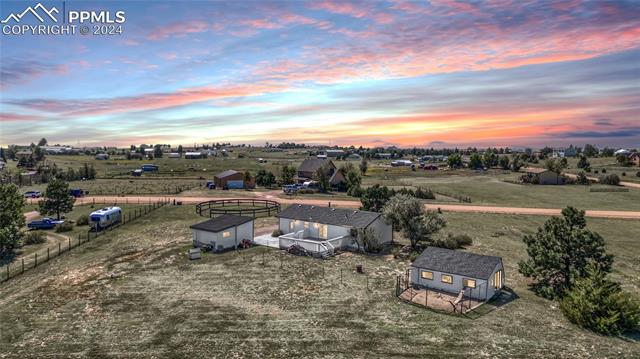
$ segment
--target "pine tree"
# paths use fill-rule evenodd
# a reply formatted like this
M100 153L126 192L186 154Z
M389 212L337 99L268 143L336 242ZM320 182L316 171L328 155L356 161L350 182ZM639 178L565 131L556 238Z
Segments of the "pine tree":
M43 215L51 215L55 214L59 221L61 213L67 213L72 211L75 198L69 194L69 184L61 178L55 177L48 185L44 195L44 199L39 202L39 212Z
M586 276L575 281L573 288L567 292L560 302L560 308L567 319L580 326L606 335L617 335L637 327L640 321L640 306L636 300L622 291L619 284L607 279L607 273L597 266L589 266Z
M25 225L25 218L23 214L24 199L16 185L12 184L0 184L0 210L0 259L13 255L15 248L17 248L20 242L21 234L20 229Z
M554 217L550 219L533 235L526 235L523 240L527 246L528 260L519 263L519 271L525 276L534 279L533 289L537 294L550 299L561 297L565 291L571 288L576 278L585 277L589 263L596 265L604 272L609 272L614 258L605 252L604 240L598 233L587 230L586 225L585 213L570 206L562 210L562 217Z

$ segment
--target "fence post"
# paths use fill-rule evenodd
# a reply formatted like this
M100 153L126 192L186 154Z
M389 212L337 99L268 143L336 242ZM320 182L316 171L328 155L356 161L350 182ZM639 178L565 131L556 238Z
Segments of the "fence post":
M22 273L24 273L24 258L22 258Z
M58 245L59 246L58 251L58 255L60 255L61 249L61 242L59 242Z
M343 270L341 267L340 272L340 282L342 286L343 283Z
M68 237L68 248L69 252L71 248L71 239L72 238Z
M49 261L50 257L50 248L47 248L47 261Z
M34 268L37 267L37 253L35 253L35 261Z
M6 267L7 268L6 272L7 270L7 280L11 279L10 278L10 272L9 268L10 264L8 263Z

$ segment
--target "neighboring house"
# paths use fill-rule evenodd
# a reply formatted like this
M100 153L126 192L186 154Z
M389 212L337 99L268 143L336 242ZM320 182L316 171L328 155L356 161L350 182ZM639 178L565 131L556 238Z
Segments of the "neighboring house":
M389 159L393 157L391 153L378 153L375 155L377 158L384 159Z
M129 155L129 158L132 159L142 159L142 154L138 153L140 152L131 151Z
M244 173L239 171L231 170L226 170L214 176L214 183L217 189L241 189L245 188L244 177ZM249 188L254 188L255 186L253 179L248 185Z
M629 154L629 159L631 163L632 163L636 166L640 166L640 153L636 152Z
M569 146L571 147L560 149L555 149L552 154L552 157L556 158L575 157L577 156L577 148L572 146Z
M535 184L546 185L555 185L564 184L564 178L556 173L547 169L531 167L528 167L521 170L525 173L524 178L525 176L524 182Z
M346 160L353 161L359 161L363 158L358 154L354 153L350 154L346 157Z
M330 158L335 158L340 157L345 155L345 151L340 149L329 149L325 151L326 156Z
M181 158L181 154L177 152L171 152L173 153L169 153L168 156L170 158L175 158L173 159Z
M198 152L187 152L184 154L184 158L187 159L199 159L203 158L202 152L196 151Z
M411 265L411 284L420 287L438 290L458 295L463 290L465 297L486 301L490 299L501 291L505 283L503 264L501 257L482 255L468 252L435 247L427 247L422 253Z
M254 219L250 217L231 215L225 214L191 226L194 247L200 247L207 246L217 251L237 248L243 240L248 240L252 241L254 237Z
M337 250L358 250L356 239L361 239L365 230L371 229L376 242L382 248L391 244L393 239L392 225L387 223L381 213L359 210L296 204L292 204L277 215L279 219L279 228L284 234L279 237L279 244L280 248L286 249L295 244L300 246L315 255L321 256L332 255Z
M67 146L43 146L42 149L46 152L44 153L54 155L58 154L62 154L67 153L72 151L72 148Z
M159 166L154 164L143 164L141 167L142 171L147 172L154 172L159 170Z
M340 171L339 172L334 164L331 160L312 158L306 158L298 168L296 181L301 184L315 179L317 171L321 168L325 169L329 178L329 182L332 187L334 187L347 182Z
M622 154L626 155L630 154L630 151L626 149L620 149L614 152L614 156L617 156Z
M104 153L99 153L101 154L96 154L95 157L96 160L107 160L109 159L109 155Z

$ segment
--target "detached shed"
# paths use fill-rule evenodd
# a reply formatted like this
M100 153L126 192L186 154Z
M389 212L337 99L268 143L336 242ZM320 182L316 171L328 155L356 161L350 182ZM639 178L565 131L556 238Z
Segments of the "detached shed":
M429 246L423 252L411 265L411 283L417 286L457 294L463 291L465 296L483 301L487 301L500 292L504 285L504 271L501 257L482 255L474 253Z
M216 188L223 189L240 189L244 188L244 174L241 172L233 170L226 170L214 176L214 183Z
M254 236L254 219L250 217L231 215L223 215L191 226L194 247L199 247L208 246L213 248L217 251L228 249L235 249L241 244L242 240L253 240Z

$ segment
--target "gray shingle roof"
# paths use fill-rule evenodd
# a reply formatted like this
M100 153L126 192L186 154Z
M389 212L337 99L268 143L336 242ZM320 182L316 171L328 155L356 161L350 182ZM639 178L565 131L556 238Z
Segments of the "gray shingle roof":
M223 178L239 173L238 171L232 170L226 170L224 171L219 173L214 177Z
M482 255L474 253L429 246L422 253L412 264L412 266L435 271L465 276L480 279L488 279L491 275L497 264L502 262L501 257Z
M325 160L316 158L306 158L301 164L298 168L299 173L300 172L314 172L321 167L333 163L329 160Z
M313 222L341 226L345 226L357 228L365 228L375 220L382 215L381 213L358 210L329 207L325 207L299 204L293 204L281 211L278 217L283 218L308 221Z
M252 217L239 216L233 215L227 215L225 214L191 226L189 228L211 232L219 232L254 220Z

